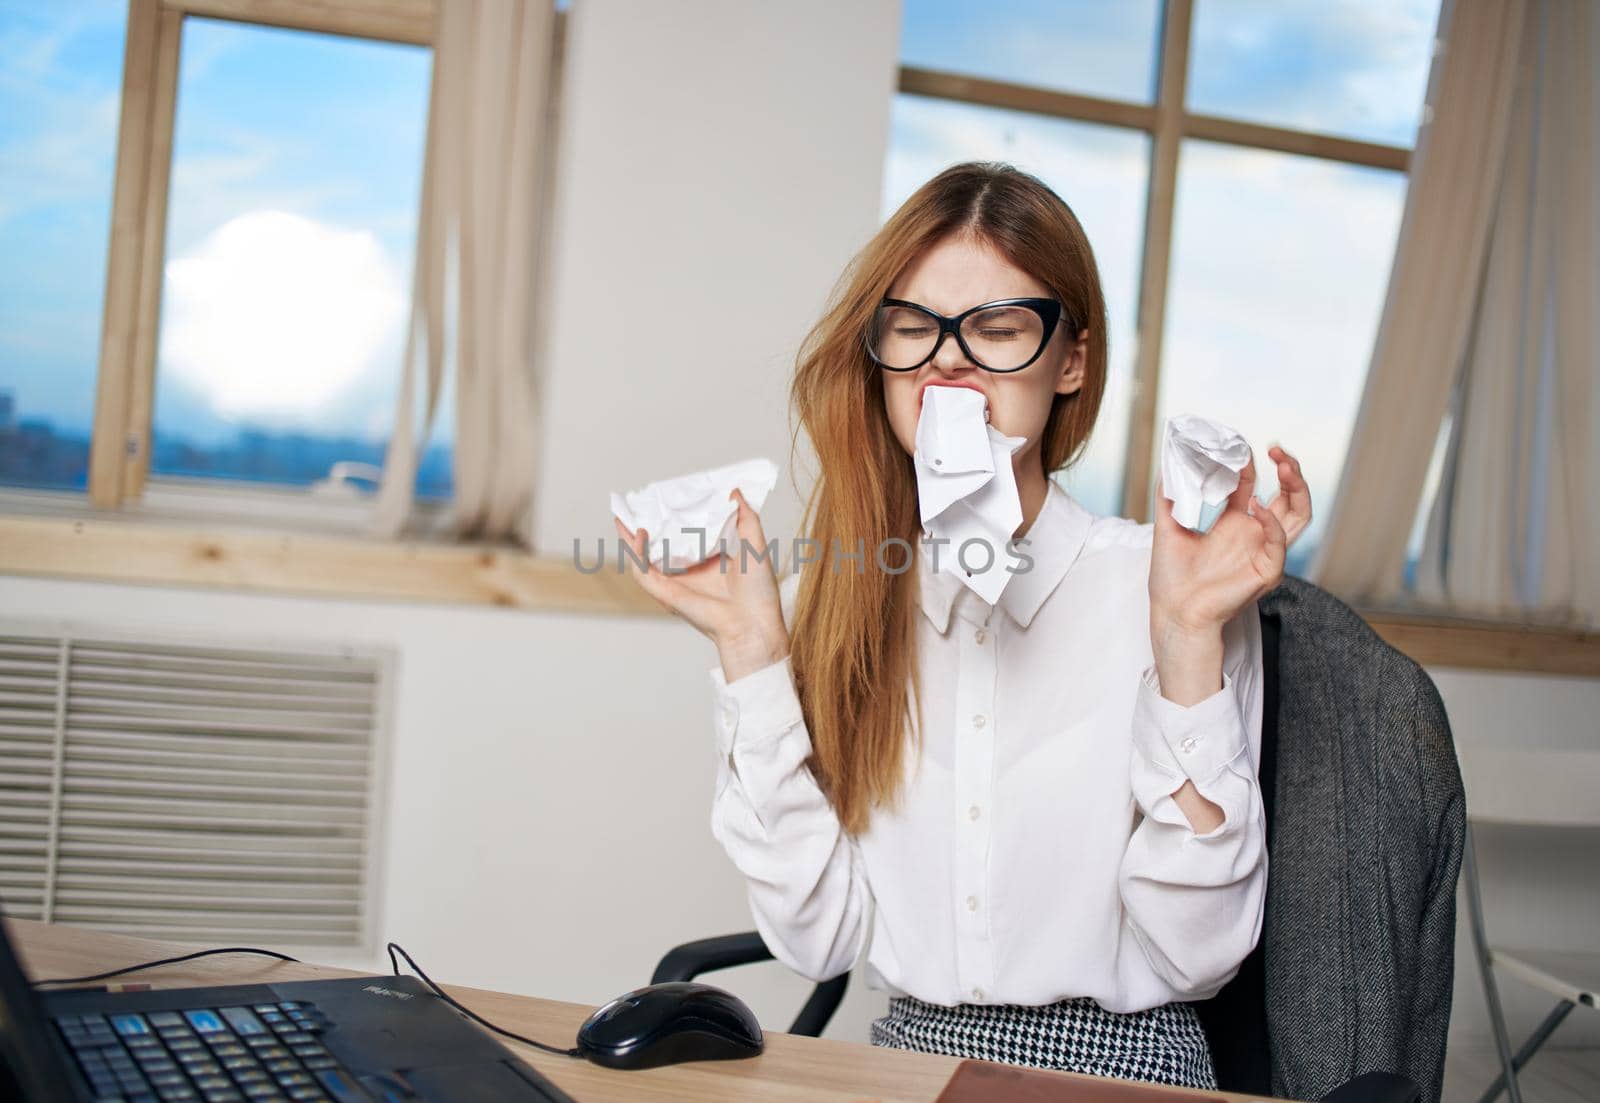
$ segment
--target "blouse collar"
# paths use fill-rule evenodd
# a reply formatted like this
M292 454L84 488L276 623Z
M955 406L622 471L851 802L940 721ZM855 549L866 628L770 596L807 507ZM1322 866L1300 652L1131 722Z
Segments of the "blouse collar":
M1065 491L1054 478L1047 478L1047 496L1025 538L1021 549L1034 560L1031 568L1012 575L1002 591L998 604L1019 626L1026 628L1082 550L1094 517ZM921 608L941 634L947 631L953 610L972 622L985 622L992 608L951 573L934 571L928 544L921 544L921 562L918 569ZM940 556L955 554L950 547L941 545Z

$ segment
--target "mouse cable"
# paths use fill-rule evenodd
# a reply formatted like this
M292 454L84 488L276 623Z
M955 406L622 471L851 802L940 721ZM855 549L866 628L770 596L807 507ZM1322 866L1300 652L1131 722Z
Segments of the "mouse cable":
M460 1013L482 1026L500 1035L552 1054L570 1057L583 1056L582 1051L579 1047L561 1048L512 1032L493 1023L469 1009L449 995L424 972L407 951L396 943L388 942L387 949L394 975L402 975L396 955L404 959L420 980L439 998Z
M299 959L271 950L247 947L226 947L202 950L178 956L155 960L85 976L39 980L31 983L34 988L58 985L85 983L108 979L157 967L183 963L207 956L226 954L251 954L265 956L297 964Z

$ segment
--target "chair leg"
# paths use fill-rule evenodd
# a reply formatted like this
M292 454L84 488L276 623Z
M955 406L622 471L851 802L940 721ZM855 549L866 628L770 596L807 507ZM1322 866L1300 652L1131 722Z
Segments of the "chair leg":
M1564 1000L1551 1011L1513 1057L1511 1063L1514 1070L1520 1071L1576 1005L1572 1002ZM1507 1081L1502 1071L1478 1103L1491 1103L1499 1094Z
M1493 1103L1503 1088L1509 1093L1511 1103L1523 1103L1501 1004L1499 998L1483 918L1472 826L1468 823L1463 858L1463 867L1475 954L1483 983L1490 1020L1502 1069L1501 1075L1478 1103Z

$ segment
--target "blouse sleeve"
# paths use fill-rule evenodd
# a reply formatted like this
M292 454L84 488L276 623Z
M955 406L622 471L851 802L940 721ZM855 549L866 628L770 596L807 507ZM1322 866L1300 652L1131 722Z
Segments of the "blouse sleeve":
M788 657L761 669L727 683L719 664L709 670L714 699L717 765L711 824L713 834L743 876L756 927L776 958L801 975L818 982L845 973L855 964L870 925L871 899L856 842L846 833L807 765L812 749ZM781 586L786 623L799 575L790 575Z
M1126 848L1118 877L1126 923L1149 965L1183 1000L1207 999L1233 976L1260 936L1264 911L1267 865L1264 809L1257 776L1262 706L1260 625L1256 605L1252 603L1224 629L1223 688L1188 708L1162 697L1153 665L1141 673L1133 719L1131 772L1133 796L1141 817ZM1205 834L1196 833L1172 796L1187 781L1224 812L1223 823Z

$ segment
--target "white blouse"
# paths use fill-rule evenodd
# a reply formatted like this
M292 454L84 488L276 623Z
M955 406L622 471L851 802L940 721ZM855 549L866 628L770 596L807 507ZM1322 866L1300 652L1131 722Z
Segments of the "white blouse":
M1263 807L1256 776L1262 708L1260 627L1254 602L1226 626L1222 690L1187 709L1161 697L1152 660L1147 590L1153 528L1122 519L1096 517L1050 479L1047 498L1022 545L1035 564L1009 580L995 610L950 574L932 571L924 542L917 641L926 728L921 758L908 746L900 806L874 809L869 829L854 839L845 833L806 763L812 748L787 658L728 683L719 665L711 668L718 761L711 829L745 879L756 926L777 959L813 981L840 975L864 958L868 985L935 1004L1041 1004L1090 996L1110 1011L1127 1012L1211 995L1232 976L1261 933L1267 869ZM1222 825L1198 835L1171 796L1187 778L1225 813ZM792 626L798 573L780 585L784 618Z

